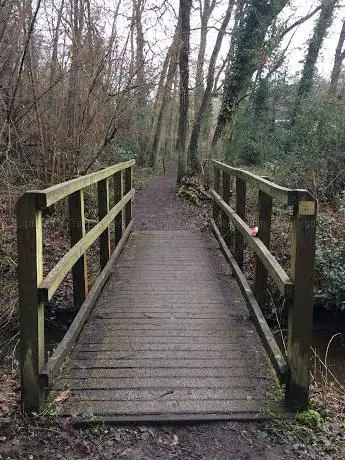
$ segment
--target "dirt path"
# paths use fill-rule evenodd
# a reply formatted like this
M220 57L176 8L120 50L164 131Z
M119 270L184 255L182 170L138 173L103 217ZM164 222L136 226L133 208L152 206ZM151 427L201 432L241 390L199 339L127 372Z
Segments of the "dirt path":
M167 164L167 169L166 174L153 177L151 184L137 192L135 202L135 215L136 229L141 230L188 230L197 231L205 229L207 222L207 206L200 209L193 205L181 200L176 194L176 188L177 166L175 162L169 161Z
M0 420L0 460L19 460L54 459L72 460L76 459L91 460L124 459L137 460L162 459L249 460L265 460L323 458L307 454L304 449L292 447L293 442L284 431L278 429L275 422L265 423L234 423L184 424L149 426L112 426L96 425L92 427L76 427L69 421L60 422L54 418L56 414L54 407L50 412L50 417L23 418L17 411L17 416L5 422ZM179 199L175 194L176 165L169 162L167 174L153 178L152 184L138 192L136 202L136 225L138 230L151 229L187 229L197 231L205 229L207 220L207 207L201 210Z

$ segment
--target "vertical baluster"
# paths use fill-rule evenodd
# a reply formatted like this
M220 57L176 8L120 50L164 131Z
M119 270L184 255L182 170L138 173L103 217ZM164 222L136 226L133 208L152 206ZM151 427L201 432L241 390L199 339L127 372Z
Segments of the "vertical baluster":
M85 234L84 196L83 190L80 190L73 193L68 197L69 211L69 225L71 246L75 245ZM87 255L85 253L74 266L72 270L73 282L73 288L74 304L76 308L80 307L86 298L88 291Z
M270 245L272 209L272 197L259 190L258 198L259 230L259 236L268 249ZM256 257L255 291L257 301L262 310L267 302L267 280L268 274L266 269L257 256Z
M301 191L298 202L294 209L293 238L291 261L291 277L295 283L293 300L289 306L288 319L288 358L290 369L290 380L287 386L287 399L289 404L293 409L302 410L308 407L310 372L310 358L312 333L314 272L315 250L317 204L314 198L307 192Z
M98 182L98 215L100 221L108 214L109 210L109 179L107 178ZM109 259L111 254L110 237L110 228L108 227L100 236L99 240L100 250L100 261L101 271L105 266Z
M245 217L246 190L246 182L239 178L236 178L236 212L244 221ZM240 231L235 230L235 250L234 252L235 258L242 271L243 267L243 262L244 246L245 248L244 242L244 238Z
M20 356L21 378L21 396L23 409L27 411L38 411L44 405L44 389L40 386L39 375L40 371L44 364L44 305L38 299L38 287L43 279L43 255L42 232L42 219L41 210L36 208L34 194L27 193L22 196L17 204L17 232L18 266L19 295L21 352Z
M114 203L117 204L123 197L123 171L118 171L114 176ZM115 246L117 245L121 238L123 233L124 214L124 210L122 210L115 218Z

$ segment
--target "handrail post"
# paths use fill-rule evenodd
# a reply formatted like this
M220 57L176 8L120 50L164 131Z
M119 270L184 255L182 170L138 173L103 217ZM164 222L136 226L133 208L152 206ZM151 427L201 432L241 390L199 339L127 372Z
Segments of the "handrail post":
M230 201L230 175L224 171L223 172L223 199L228 205ZM226 242L229 243L230 241L229 235L230 231L229 219L224 212L222 218L222 223L223 237Z
M82 188L68 196L69 214L69 225L71 246L73 246L81 239L85 236L86 231L85 227L84 204L84 193ZM80 258L74 266L72 270L73 284L73 290L74 306L79 309L83 303L88 293L88 280L87 257L85 252Z
M130 167L125 170L124 184L125 192L126 195L132 188L132 167ZM132 219L132 198L127 204L125 207L125 227L126 229Z
M220 169L216 166L214 166L214 189L217 194L221 193L220 192ZM219 224L217 222L219 217L220 211L219 207L215 201L213 203L213 218L217 225Z
M28 192L19 199L16 210L17 218L18 277L19 287L20 331L21 342L20 344L21 392L22 407L27 411L39 411L44 403L44 389L40 386L39 373L44 364L44 305L39 301L37 288L43 279L43 254L42 231L42 219L41 210L36 207L35 197Z
M236 181L236 212L241 218L241 219L245 220L245 215L246 193L246 182L237 176ZM241 232L236 229L235 232L235 247L234 252L235 258L241 270L243 270L243 264L244 246L245 248L244 242L244 238Z
M269 248L270 244L272 209L272 205L273 201L271 197L259 189L258 199L259 223L258 225L260 238L267 248ZM267 284L268 272L257 256L256 257L255 290L257 302L263 311L267 301Z
M100 222L108 213L110 208L109 203L109 182L108 178L98 181L98 216ZM111 254L110 237L110 228L108 227L100 236L99 240L100 252L100 261L101 271L105 267L109 259Z
M287 387L287 401L291 408L301 410L308 408L310 373L310 351L312 335L313 304L314 268L316 231L317 201L307 191L297 191L298 199L294 211L293 238L291 260L291 277L295 282L293 302L289 305L288 330L288 344L287 351L290 370L290 377Z
M114 203L117 204L122 199L124 195L123 176L123 171L118 171L114 176ZM115 218L115 247L121 239L123 233L124 213L123 209Z

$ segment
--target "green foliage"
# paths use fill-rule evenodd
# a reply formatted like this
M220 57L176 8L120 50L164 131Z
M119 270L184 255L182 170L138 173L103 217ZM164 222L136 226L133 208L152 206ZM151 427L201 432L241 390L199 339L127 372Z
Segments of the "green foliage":
M345 240L337 237L332 233L332 228L335 218L320 215L318 219L317 246L316 250L315 273L315 278L316 294L319 301L329 308L336 307L342 310L345 310L345 268L344 264L345 256Z
M313 410L309 410L300 413L296 415L296 422L300 424L314 430L318 430L321 426L322 424L322 420L320 415L317 411Z

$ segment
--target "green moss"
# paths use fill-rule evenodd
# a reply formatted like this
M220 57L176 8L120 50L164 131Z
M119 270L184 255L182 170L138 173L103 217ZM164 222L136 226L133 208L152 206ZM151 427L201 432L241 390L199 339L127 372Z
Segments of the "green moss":
M320 428L322 423L322 419L318 411L313 410L309 410L300 413L296 415L296 422L307 427L311 429L315 430Z

